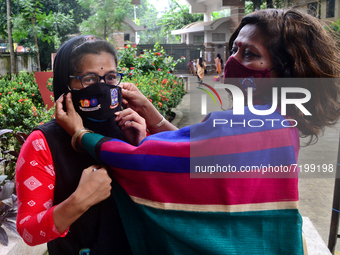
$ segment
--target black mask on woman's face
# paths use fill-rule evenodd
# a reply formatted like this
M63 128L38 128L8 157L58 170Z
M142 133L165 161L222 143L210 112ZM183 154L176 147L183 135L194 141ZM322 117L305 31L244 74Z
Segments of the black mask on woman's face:
M88 87L80 90L71 90L73 104L76 110L83 120L87 119L96 122L102 122L109 119L115 117L115 112L121 110L122 97L121 90L119 86L112 85L104 83L96 83Z

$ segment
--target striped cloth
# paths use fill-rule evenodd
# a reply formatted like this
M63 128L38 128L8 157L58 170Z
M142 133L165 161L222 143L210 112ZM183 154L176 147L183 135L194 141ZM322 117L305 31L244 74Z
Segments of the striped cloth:
M95 157L111 167L111 173L114 178L113 192L132 249L135 254L262 254L303 254L302 229L302 220L298 210L298 184L296 164L299 145L298 129L283 127L290 124L277 112L267 116L253 116L246 107L244 116L236 116L230 111L210 113L201 123L175 131L158 133L147 137L137 148L116 139L109 139L97 134L85 134L82 139L83 147ZM258 109L269 109L269 105L257 106ZM214 125L217 119L228 124ZM253 172L244 170L246 166L253 168ZM232 171L226 172L228 166Z

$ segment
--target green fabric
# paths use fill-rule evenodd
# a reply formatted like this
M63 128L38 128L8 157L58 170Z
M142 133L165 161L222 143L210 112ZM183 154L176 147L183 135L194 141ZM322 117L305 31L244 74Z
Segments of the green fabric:
M230 213L216 212L195 212L168 210L161 210L134 203L116 181L113 184L113 195L116 201L131 248L134 254L144 255L155 254L183 254L188 255L195 254L226 254L230 255L249 254L274 255L275 254L296 254L303 255L302 228L302 218L297 210L278 210L247 212Z
M102 161L97 157L96 152L96 146L102 138L105 138L102 135L93 133L85 133L82 137L81 142L82 146L97 162L102 163Z

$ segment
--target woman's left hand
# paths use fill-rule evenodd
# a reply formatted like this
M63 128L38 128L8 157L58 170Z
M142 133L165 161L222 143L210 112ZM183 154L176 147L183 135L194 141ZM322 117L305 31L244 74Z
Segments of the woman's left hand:
M144 118L143 118L136 112L130 108L128 108L118 112L114 113L117 115L116 120L118 124L124 133L129 142L133 145L138 146L142 140L146 137L146 123Z

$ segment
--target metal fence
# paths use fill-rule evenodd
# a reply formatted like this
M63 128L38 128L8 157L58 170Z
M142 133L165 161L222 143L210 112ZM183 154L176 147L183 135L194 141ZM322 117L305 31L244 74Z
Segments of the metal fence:
M186 61L177 65L176 68L176 72L179 73L189 73L189 69L187 66L188 62L193 59L198 59L204 51L204 45L196 45L174 44L160 44L161 48L162 46L166 53L166 54L172 57L176 60L182 57L183 55L186 59ZM138 52L145 50L151 50L154 48L154 44L139 44L138 46L137 44Z

